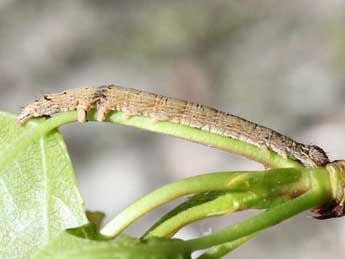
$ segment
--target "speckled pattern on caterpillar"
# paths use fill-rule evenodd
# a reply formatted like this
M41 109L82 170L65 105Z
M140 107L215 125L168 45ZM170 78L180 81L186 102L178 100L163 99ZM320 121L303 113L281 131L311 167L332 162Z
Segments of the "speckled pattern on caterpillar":
M217 110L206 106L193 103L148 92L126 88L114 85L109 86L89 87L67 90L61 93L44 95L33 103L26 106L20 114L17 121L18 125L22 125L32 117L39 117L43 116L48 117L56 113L75 110L78 110L78 120L84 123L87 119L87 112L93 109L97 110L96 117L98 121L104 121L108 113L114 111L119 111L124 113L128 117L137 115L148 117L158 121L169 121L216 134L240 140L254 145L264 150L271 149L280 155L285 158L291 158L299 161L306 166L316 167L328 164L329 160L325 152L318 146L299 143L273 130L228 113Z

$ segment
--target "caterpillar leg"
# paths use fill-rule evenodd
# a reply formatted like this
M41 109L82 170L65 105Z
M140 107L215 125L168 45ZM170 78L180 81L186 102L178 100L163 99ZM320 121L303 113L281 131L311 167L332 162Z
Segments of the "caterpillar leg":
M261 149L260 150L266 154L267 156L269 153L269 151L268 146L267 146L265 141L258 141L256 144L257 147Z
M273 168L269 165L267 164L264 164L264 168L265 170L269 170Z
M83 123L87 122L87 112L93 107L90 104L80 103L79 104L77 107L78 119L79 122Z
M278 147L280 148L273 146L271 146L272 150L276 152L277 153L282 157L283 157L283 159L287 160L289 156L288 153L288 151L283 147Z
M273 150L275 151L280 155L286 160L288 159L288 154L286 150L284 149L276 149L278 150Z
M77 109L78 115L78 121L82 123L88 122L87 121L87 111L83 109Z
M96 115L96 120L100 122L104 121L106 119L106 115L111 111L105 107L98 107Z

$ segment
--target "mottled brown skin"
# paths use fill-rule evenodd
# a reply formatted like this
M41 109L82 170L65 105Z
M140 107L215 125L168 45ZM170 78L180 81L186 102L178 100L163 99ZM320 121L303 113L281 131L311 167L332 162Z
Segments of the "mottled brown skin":
M73 89L62 92L63 93L45 95L41 98L37 99L32 103L24 107L17 120L17 124L21 125L33 117L48 117L56 113L69 111L76 110L78 111L78 119L81 123L86 121L86 115L88 111L96 107L96 101L94 101L94 97L98 89L94 87L86 87L88 88L77 89Z
M18 117L18 125L21 125L32 117L49 116L55 113L74 110L78 110L78 120L85 123L87 116L87 112L96 108L98 121L104 121L108 113L114 111L121 111L127 117L138 115L148 117L158 121L168 121L199 129L223 136L234 138L254 145L264 150L271 149L286 159L291 158L299 161L306 166L316 167L328 164L329 160L326 154L320 147L312 145L306 145L297 142L275 131L231 114L224 112L205 106L152 93L110 85L111 86L91 87L68 90L62 93L46 95L25 107Z

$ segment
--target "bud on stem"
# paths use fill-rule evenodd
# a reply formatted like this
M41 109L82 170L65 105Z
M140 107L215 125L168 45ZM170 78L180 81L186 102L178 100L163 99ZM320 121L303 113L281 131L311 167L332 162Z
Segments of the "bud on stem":
M345 207L344 209L345 201L345 160L335 161L330 163L326 165L326 168L329 173L330 181L331 184L333 201L329 202L320 208L314 209L312 211L317 219L326 219L330 218L341 217L345 215Z

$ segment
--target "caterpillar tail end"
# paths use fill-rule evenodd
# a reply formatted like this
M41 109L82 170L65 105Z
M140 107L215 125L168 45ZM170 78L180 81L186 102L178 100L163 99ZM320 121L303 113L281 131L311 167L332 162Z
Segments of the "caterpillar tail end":
M31 114L25 113L20 113L16 121L16 126L19 127L23 126L25 123L33 117Z

